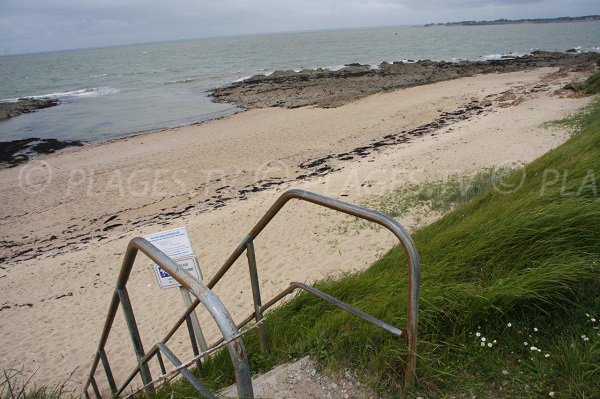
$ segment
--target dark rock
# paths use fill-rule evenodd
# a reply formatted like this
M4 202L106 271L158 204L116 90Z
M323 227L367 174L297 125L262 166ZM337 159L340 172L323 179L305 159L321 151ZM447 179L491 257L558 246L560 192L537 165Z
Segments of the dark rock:
M70 146L81 146L84 144L80 141L62 141L55 139L49 139L29 138L4 142L0 142L0 165L11 167L13 167L23 162L26 162L32 155L41 154L48 154Z
M54 106L59 105L59 99L42 98L38 99L28 98L21 98L14 102L0 102L0 121L26 113L33 112L37 110Z
M523 57L514 57L485 61L438 62L429 60L422 60L415 62L382 62L376 70L367 65L357 64L348 64L340 70L332 71L322 69L295 71L278 71L268 76L258 75L244 81L213 90L212 97L219 102L234 102L246 109L270 107L279 107L294 108L304 106L316 105L324 108L337 107L378 92L426 84L480 74L512 72L543 67L561 67L566 71L587 70L600 62L600 53L571 53L549 52L537 50Z

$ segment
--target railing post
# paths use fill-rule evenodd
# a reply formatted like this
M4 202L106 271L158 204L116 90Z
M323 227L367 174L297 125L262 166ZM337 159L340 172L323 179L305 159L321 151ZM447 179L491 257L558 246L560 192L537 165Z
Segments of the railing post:
M193 373L186 368L182 368L180 372L196 390L203 398L213 399L214 397L211 393L193 374ZM174 366L179 367L183 364L177 357L167 346L161 342L157 344L159 348L171 362Z
M196 357L200 354L197 341L196 340L197 337L195 335L192 321L190 316L189 314L186 318L186 322L189 336L191 341L192 349L194 357ZM196 362L196 365L199 370L201 367L201 361L199 358Z
M90 377L90 382L94 392L97 399L102 399L102 397L99 390L96 382L94 377Z
M166 370L162 357L160 350L156 352L156 356L158 361L161 372L163 375L166 374Z
M189 333L194 335L192 339L195 339L196 345L200 351L205 352L208 348L195 310L193 310L189 315L190 320L192 328L192 332ZM184 303L187 308L191 306L192 302L189 291L184 287L180 287L180 292ZM189 336L192 337L192 335Z
M152 380L149 368L146 363L142 363L145 353L135 318L126 287L123 287L116 290L119 297L123 310L125 318L129 331L140 370L140 372L144 385L148 385ZM152 392L153 386L151 384L148 389Z
M408 241L412 245L405 247L408 257L409 274L408 285L407 321L406 333L407 331L407 359L405 368L404 389L411 389L415 386L417 355L418 325L419 297L420 280L419 263L419 257L413 242L409 235Z
M116 396L117 389L113 374L112 373L108 359L104 350L102 350L98 352L103 365L103 367L105 371L111 392L112 392L113 396Z
M253 243L253 241L249 241L246 245L246 249L249 267L255 314L255 319L258 324L258 333L260 345L260 348L263 353L267 353L269 350L268 340L266 336L264 325L260 323L263 319L262 305L259 282L256 263L255 253Z

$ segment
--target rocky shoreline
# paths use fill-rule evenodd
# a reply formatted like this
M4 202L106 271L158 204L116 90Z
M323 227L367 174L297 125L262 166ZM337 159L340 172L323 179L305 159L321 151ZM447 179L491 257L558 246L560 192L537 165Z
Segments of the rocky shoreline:
M350 64L339 70L333 71L324 68L298 71L277 71L269 75L256 75L246 80L215 89L209 94L215 102L235 103L244 109L251 109L272 107L293 108L305 106L316 106L326 108L338 107L376 93L482 74L513 72L543 67L560 67L562 72L577 71L592 71L600 65L600 53L580 53L535 51L522 57L506 57L498 60L449 62L425 60L387 63L383 62L376 69L368 65ZM78 141L63 141L55 139L28 138L0 143L0 168L16 166L39 154L47 154L71 146L81 146L85 143ZM12 117L61 104L58 99L46 98L21 98L14 102L0 102L0 121ZM342 159L349 154L340 154Z
M40 109L56 106L60 103L58 99L46 98L20 98L14 102L0 102L0 121L26 113L34 112Z
M256 75L246 80L213 90L210 94L216 102L235 103L246 109L273 107L293 108L314 105L326 108L337 107L375 93L432 83L480 74L513 72L543 67L560 67L567 71L579 71L592 70L600 65L600 53L570 53L536 51L521 57L509 57L497 60L449 62L427 60L389 63L383 62L375 69L368 65L350 64L339 70L333 71L322 68L297 72L291 71L277 71L270 75Z

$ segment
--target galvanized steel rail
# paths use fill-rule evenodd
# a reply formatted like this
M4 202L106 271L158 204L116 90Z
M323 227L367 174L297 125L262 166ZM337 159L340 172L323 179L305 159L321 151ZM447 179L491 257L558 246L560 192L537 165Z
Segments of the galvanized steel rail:
M301 190L293 189L282 194L229 257L224 264L206 286L194 278L155 247L142 238L135 238L130 242L118 280L100 342L84 392L88 396L87 389L91 385L97 397L101 397L94 376L98 363L102 361L110 388L113 395L120 395L139 373L144 383L152 389L148 363L154 356L158 360L163 374L165 370L160 353L165 353L165 343L171 338L184 322L190 323L190 315L200 302L205 305L219 326L223 336L213 347L235 336L241 328L253 320L260 322L263 318L263 312L297 289L302 289L341 308L406 340L407 346L407 357L404 372L404 387L409 388L414 387L417 351L417 336L419 289L419 257L411 236L398 222L384 214L321 195ZM408 263L408 277L407 325L405 330L401 330L373 317L306 284L292 282L289 287L263 305L261 296L253 241L291 198L309 202L376 223L388 229L398 238L407 255ZM145 354L143 349L125 286L136 254L139 249L163 268L181 284L192 292L196 298L179 319L161 342L155 345ZM211 290L221 279L244 252L247 254L254 307L254 312L236 326L225 308ZM119 303L122 304L138 361L138 365L120 388L116 387L104 349ZM253 397L247 359L243 343L240 338L227 344L235 368L238 393L242 398ZM269 348L263 324L259 322L258 331L261 350L267 352ZM198 354L192 329L189 329L195 356ZM202 386L201 382L190 380L192 384ZM194 377L187 373L185 377L189 379Z
M102 397L95 379L95 373L101 359L110 386L112 395L116 396L122 393L139 372L145 385L152 380L148 365L148 361L155 355L159 361L163 371L164 365L158 351L164 351L167 339L160 342L154 346L148 354L145 353L126 287L127 282L138 251L142 252L161 267L194 295L199 303L202 303L213 317L223 336L227 339L238 336L239 332L227 310L217 296L201 282L196 279L156 247L144 239L139 237L131 240L128 246L110 305L108 314L88 379L84 387L85 396L89 397L87 390L91 386L97 398ZM105 347L119 304L121 304L132 341L138 364L134 371L120 388L117 388L105 351ZM227 344L234 368L239 396L246 398L253 398L252 382L245 348L241 336ZM190 320L188 315L184 320Z

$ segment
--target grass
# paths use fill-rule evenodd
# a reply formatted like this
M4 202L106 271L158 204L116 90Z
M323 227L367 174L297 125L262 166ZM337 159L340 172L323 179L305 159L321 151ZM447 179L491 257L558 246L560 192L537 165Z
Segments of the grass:
M370 196L361 201L361 205L384 213L394 218L400 218L408 214L414 218L417 226L430 215L442 215L465 204L478 195L494 187L502 189L502 185L507 176L520 168L516 165L511 166L486 168L471 174L457 174L449 175L446 179L437 181L427 181L422 183L404 185L381 195ZM360 219L350 218L340 224L336 230L340 233L348 233L351 229L358 230L369 228L377 229L381 227Z
M544 124L547 127L552 127L567 128L574 133L576 133L584 129L584 127L592 125L597 116L597 113L600 112L600 104L597 100L588 105L581 111L563 119L549 122Z
M420 184L402 186L381 196L375 196L364 201L363 205L376 209L393 217L400 217L418 208L436 212L447 212L465 204L473 198L490 189L499 185L513 172L515 168L503 167L499 168L486 168L473 174L460 174L450 175L447 179L439 181L430 181Z
M475 190L464 197L456 197L456 190L442 190L439 196L426 196L424 200L446 206L457 204L455 209L435 223L415 232L413 236L421 257L421 283L418 377L417 387L405 395L441 398L600 398L600 295L600 203L598 195L600 172L600 99L578 118L579 130L568 142L507 177L502 186ZM308 295L300 294L268 314L266 326L272 349L269 356L259 354L256 337L252 333L245 339L253 371L264 371L279 363L311 354L327 369L351 368L365 382L386 396L401 397L405 344L384 332ZM401 248L394 248L366 271L317 284L318 288L375 316L400 327L406 324L406 260ZM228 355L223 352L208 361L199 374L213 389L233 382ZM162 388L154 397L186 397L193 394L185 383Z
M600 93L600 71L593 74L584 81L579 82L575 82L570 85L575 91L580 92L586 95L594 95Z
M0 399L49 399L72 398L80 397L76 395L74 389L67 388L68 379L63 382L59 383L52 387L32 385L31 381L35 374L26 376L23 370L9 369L4 369L0 374Z

